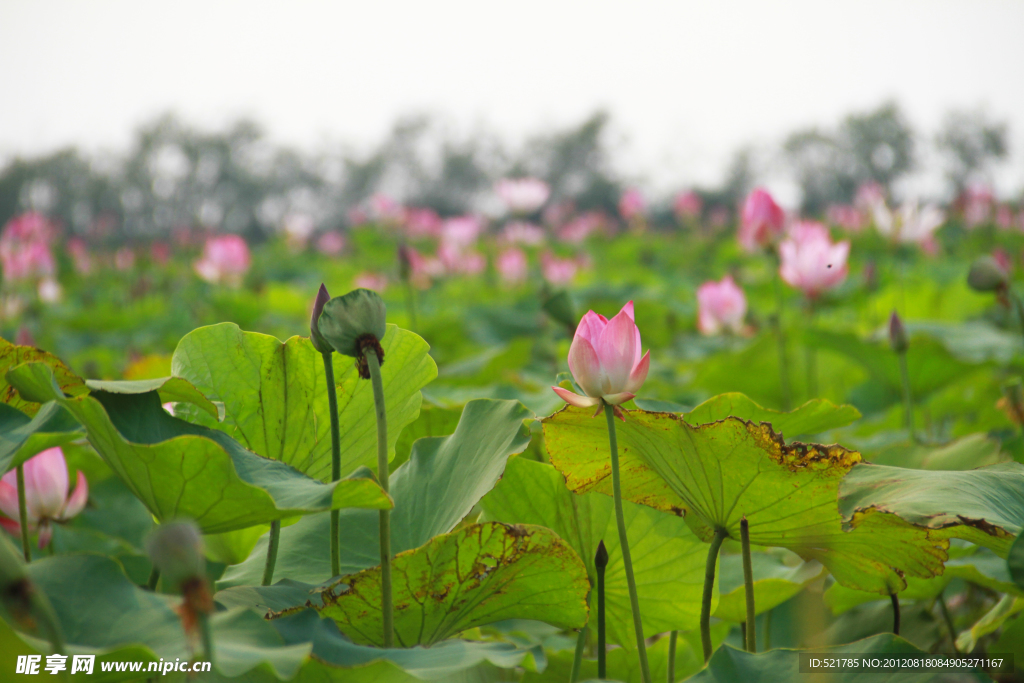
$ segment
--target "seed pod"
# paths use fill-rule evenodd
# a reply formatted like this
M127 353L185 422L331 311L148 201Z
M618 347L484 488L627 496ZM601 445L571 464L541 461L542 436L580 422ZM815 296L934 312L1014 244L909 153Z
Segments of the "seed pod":
M386 307L381 297L375 292L365 289L356 289L342 296L331 299L325 304L318 323L319 331L334 350L341 354L355 358L360 358L364 355L360 344L364 339L372 337L376 342L382 340L386 332Z
M160 572L166 584L178 588L192 580L205 578L205 560L201 532L192 520L170 521L160 525L150 534L145 543L147 554L154 565Z
M993 257L985 255L975 260L970 269L967 280L969 286L973 289L980 292L995 292L1006 288L1008 284L1008 278L1006 272Z

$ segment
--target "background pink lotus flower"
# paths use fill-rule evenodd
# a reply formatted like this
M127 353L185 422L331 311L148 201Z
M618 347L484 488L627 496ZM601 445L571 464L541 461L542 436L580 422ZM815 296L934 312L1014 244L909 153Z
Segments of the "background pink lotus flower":
M441 239L443 245L459 250L472 246L478 239L483 229L483 224L479 218L467 215L445 219L442 226Z
M859 232L864 228L865 222L864 214L855 206L844 204L833 204L828 207L827 212L828 221L832 224L851 232Z
M576 276L579 266L575 260L571 259L561 259L549 253L545 253L541 257L542 272L545 279L550 283L556 285L562 285L570 283Z
M621 196L618 205L619 212L623 219L630 221L644 213L646 206L646 202L642 194L638 189L630 188L625 191Z
M441 236L442 226L442 221L436 212L428 208L411 208L406 210L405 215L405 230L407 235L412 238L417 238L426 237L437 238Z
M534 178L527 177L515 179L502 179L495 184L495 191L511 212L523 214L529 214L533 213L546 203L550 196L550 187L544 181Z
M115 252L114 259L115 268L120 271L127 271L132 269L135 264L135 252L129 247L122 247Z
M305 248L316 227L315 220L309 214L303 213L292 213L285 216L283 223L283 230L288 245L293 249L300 250Z
M897 213L894 230L895 230L897 242L908 244L917 244L927 249L934 244L933 234L945 221L945 213L936 206L930 204L920 207L916 201L908 201L901 206Z
M86 244L81 238L76 237L68 240L66 245L66 249L72 260L76 272L82 275L87 275L92 271L93 265L92 259Z
M824 291L836 286L846 279L848 271L847 261L850 247L849 241L832 244L826 227L817 223L806 221L797 224L791 229L789 237L779 245L781 263L779 272L783 280L788 284L803 291L809 298L815 298Z
M437 256L445 272L451 275L460 274L469 275L478 274L486 268L486 258L481 254L475 251L462 249L448 244L442 244L437 251Z
M521 221L513 221L505 225L502 232L502 237L503 241L509 244L522 244L530 246L534 246L540 244L544 241L546 234L543 228L534 224Z
M1001 205L997 208L996 215L996 225L1002 230L1009 230L1014 227L1013 212L1009 206L1005 205Z
M691 190L678 193L674 199L673 204L673 209L677 220L683 220L699 218L703 207L703 203L701 197L695 192Z
M973 228L986 222L990 218L995 198L991 188L983 184L972 184L966 188L961 199L963 206L963 213L966 227Z
M193 266L198 275L203 279L214 284L226 284L239 285L251 264L251 256L247 245L243 238L237 235L221 235L207 240L201 258L194 262Z
M600 230L605 226L605 217L601 214L597 212L587 212L573 219L567 223L559 230L558 235L559 239L565 242L578 244L586 240L591 234Z
M864 183L859 186L855 197L854 204L861 209L870 211L874 207L880 204L884 205L886 201L886 193L884 187L878 183L873 181Z
M649 370L649 351L642 356L640 332L635 323L633 302L629 301L611 321L591 310L583 318L577 328L568 356L569 368L577 384L584 392L584 397L560 387L551 387L566 402L579 407L602 405L602 401L614 407L634 398L645 381Z
M316 247L319 252L328 256L337 256L342 252L345 246L345 237L338 231L328 231L319 236L316 242Z
M741 216L741 223L738 235L738 239L742 247L749 252L753 252L770 244L782 234L785 222L785 214L782 208L778 206L769 192L762 188L756 188L749 194L744 203Z
M726 329L738 334L742 330L747 309L747 300L741 288L735 284L731 276L727 275L717 282L709 281L702 284L697 290L698 314L698 328L704 335L715 335Z
M48 245L42 241L22 242L0 238L0 264L2 264L4 279L10 281L30 280L36 278L43 278L52 277L56 271L55 261Z
M405 217L405 211L403 206L398 202L386 194L380 193L376 193L367 200L369 216L377 223L387 223L391 224L403 222Z
M496 261L496 267L503 281L510 283L518 283L525 280L528 272L528 264L526 255L521 249L514 247L505 250L500 253Z
M369 289L380 293L386 289L388 282L387 278L381 274L370 272L364 272L357 275L354 279L353 283L355 288L360 288Z
M78 482L73 493L68 497L69 483L67 465L61 448L57 447L43 451L24 463L25 493L29 532L39 531L39 548L48 545L52 536L52 522L65 522L80 513L86 504L88 496L88 483L82 471L77 472ZM11 470L0 479L0 509L8 518L0 517L0 524L13 534L20 534L18 498L15 470Z

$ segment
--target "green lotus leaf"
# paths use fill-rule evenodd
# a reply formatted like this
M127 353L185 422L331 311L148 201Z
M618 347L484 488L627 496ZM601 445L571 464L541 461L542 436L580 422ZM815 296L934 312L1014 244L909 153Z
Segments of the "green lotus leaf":
M809 583L822 575L823 566L817 561L804 562L784 549L773 549L773 552L752 552L751 558L754 581L755 607L756 614L762 614L785 602L800 592ZM720 619L738 623L746 621L746 602L741 554L722 554L719 564L719 602L712 614ZM792 564L785 561L791 558L798 561ZM876 594L867 594L877 599Z
M468 525L456 531L432 539L421 547L395 555L392 565L395 639L402 647L433 644L473 627L513 618L539 620L563 628L580 628L586 623L589 586L585 567L570 547L549 529L536 526L489 523ZM323 606L317 608L322 614L335 620L343 633L357 643L382 645L381 570L376 567L340 579L322 592Z
M331 473L330 417L322 356L305 337L293 337L283 342L272 336L242 330L231 322L196 329L181 339L172 359L172 373L187 380L212 400L223 402L226 416L220 423L185 405L175 412L192 422L222 430L251 451L288 464L311 477L329 482ZM429 347L418 335L389 324L381 343L387 360L382 369L387 414L389 459L394 457L395 446L404 427L416 419L421 403L420 389L437 376L436 366L428 354ZM345 357L334 356L334 372L338 398L342 476L361 466L376 467L376 425L371 382L359 379L354 362Z
M54 402L41 405L33 418L7 404L0 403L0 475L16 467L35 455L47 449L59 446L84 436L84 429L68 412Z
M157 391L162 402L186 403L196 407L210 415L215 420L219 419L218 408L206 396L187 380L180 377L165 377L154 379L127 381L116 381L84 380L90 391L103 391L108 393L133 395Z
M596 585L597 576L594 559L598 543L603 540L610 556L605 579L608 636L610 641L632 649L636 647L631 611L612 499L598 494L575 495L566 488L563 476L551 466L515 456L508 463L502 480L480 501L484 513L481 520L540 525L550 528L569 544L583 560L592 584ZM706 555L704 543L695 537L682 519L625 501L624 511L645 634L650 635L672 630L692 630L698 628Z
M955 644L959 652L973 652L979 640L985 636L995 632L1010 618L1024 611L1024 598L1004 594L996 604L968 629L960 633Z
M40 396L48 390L52 398L87 428L90 444L159 521L182 517L193 518L205 533L220 533L317 511L347 507L390 508L391 500L371 478L351 477L332 484L322 484L282 463L251 453L224 433L177 419L163 410L157 391L141 394L116 394L100 391L72 398L63 398L48 367L36 362L8 370L7 380L20 389L24 387Z
M732 539L738 540L741 518L748 518L751 544L787 548L804 558L819 560L844 586L886 594L904 589L906 575L927 577L940 574L949 539L939 538L890 514L867 514L859 528L845 532L836 503L840 481L861 456L842 447L795 443L788 445L766 424L756 425L736 418L694 427L673 414L627 411L625 423L618 425L623 497L676 515L688 510L685 519L700 538L710 540L716 529L724 529ZM579 493L594 491L611 494L606 427L585 410L568 407L543 421L545 441L553 465L565 475L569 488Z
M523 451L531 441L526 421L534 416L519 402L479 398L466 404L454 433L447 437L422 438L414 444L411 458L391 475L390 493L396 505L391 515L393 553L397 553L419 547L435 536L450 532L469 513L484 494L491 489L501 476L508 456ZM294 525L281 530L275 577L321 585L331 578L329 550L329 515L308 515ZM347 510L340 513L341 573L353 573L379 564L379 514L369 511ZM268 538L264 536L246 562L229 568L217 586L222 587L259 583L262 575Z
M792 438L797 436L818 433L848 425L860 418L861 414L853 405L836 405L824 399L813 399L791 411L785 412L764 408L743 394L739 393L727 393L712 397L689 412L682 415L682 419L692 425L706 424L730 417L735 417L756 423L763 422L770 423L775 432Z
M1008 570L1012 579L1018 587L1024 589L1024 539L1024 534L1018 536L1012 545L1008 555L1007 562Z
M76 396L87 393L88 389L82 379L68 368L59 358L45 351L33 347L16 345L0 338L0 401L32 416L39 410L39 404L49 401L47 392L38 397L24 395L9 384L5 376L8 370L24 363L42 363L52 370L56 383L65 394Z
M840 487L839 508L847 528L857 529L869 513L879 511L895 515L911 524L937 532L942 537L961 538L990 548L1002 557L1006 557L1014 537L1020 533L1024 522L1024 464L1009 462L967 471L933 471L908 469L863 463L852 468Z

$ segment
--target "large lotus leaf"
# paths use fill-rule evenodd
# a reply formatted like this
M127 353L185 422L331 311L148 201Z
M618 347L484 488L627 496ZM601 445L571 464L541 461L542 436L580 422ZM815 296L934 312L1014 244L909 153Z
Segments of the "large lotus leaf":
M391 478L390 494L396 503L391 518L393 554L417 548L433 537L451 531L473 508L480 499L500 478L509 455L523 451L531 439L525 421L534 416L517 401L478 399L467 404L454 434L447 437L425 438L415 442L410 460L398 468ZM313 584L321 584L331 578L328 537L330 533L329 515L309 515L294 525L281 530L275 576ZM380 560L378 514L370 511L346 510L340 516L342 573L352 573L378 565ZM218 585L222 588L261 582L268 538L264 536L246 562L229 568Z
M773 549L769 552L752 552L751 558L754 581L755 607L756 614L762 614L787 601L798 593L809 583L821 575L824 567L817 561L802 562L797 556L782 549ZM741 554L722 554L719 564L719 602L712 614L721 619L738 623L746 621L746 601ZM879 596L870 594L874 599ZM785 560L797 560L792 563Z
M161 659L173 661L178 658L188 660L192 654L175 607L180 603L180 598L145 591L134 585L123 573L115 561L95 555L79 554L57 556L33 562L28 569L33 584L50 598L70 651L77 653L102 653L113 649L125 660L147 663ZM286 680L292 677L310 651L311 644L286 644L275 629L251 611L242 609L214 614L211 624L215 651L215 667L222 675L235 676L256 670L274 674L277 679ZM99 677L100 661L115 659L110 656L99 656L91 680L111 680ZM28 654L34 643L18 635L26 651L15 654Z
M331 446L330 417L322 357L305 337L293 337L283 342L272 336L244 331L231 322L196 329L181 339L172 359L172 374L187 379L209 398L224 403L225 419L218 423L185 406L181 414L192 421L223 430L253 452L288 464L314 478L329 482L331 474ZM418 335L389 324L382 345L386 356L382 371L387 414L389 458L394 456L395 445L403 428L417 418L421 400L420 389L437 376L436 366L428 354L429 346ZM341 470L343 477L362 465L376 467L376 425L371 382L359 379L353 359L334 354L333 366L337 391L341 440Z
M748 518L751 544L788 548L804 558L820 560L841 583L859 589L886 594L904 589L904 575L931 576L941 573L948 542L891 515L872 514L853 532L844 531L836 502L840 481L861 456L841 447L794 443L787 446L768 424L757 425L734 418L694 427L673 414L627 411L625 422L618 425L623 495L629 500L679 514L688 509L685 520L701 539L709 540L719 527L738 541L741 518ZM585 410L569 407L544 420L545 441L553 465L565 474L569 488L579 493L594 491L611 494L606 427Z
M916 443L906 439L906 431L900 431L898 437L889 442L862 451L872 464L931 470L967 470L999 463L1008 459L1002 451L1000 442L984 433L969 434L941 446L932 446ZM887 440L888 434L876 433L868 437L867 442Z
M48 367L34 362L8 371L7 381L41 395L48 389L55 400L87 428L89 441L113 470L159 521L189 516L207 533L218 533L318 511L346 507L389 508L391 500L371 478L351 478L325 485L279 462L261 457L243 448L226 434L177 419L163 410L157 392L129 395L98 391L74 398L62 398Z
M597 577L594 559L598 543L603 539L609 554L605 588L609 640L635 650L635 636L612 499L598 494L576 495L569 491L561 474L549 465L518 457L509 460L503 478L481 502L484 513L482 520L541 525L551 529L570 544L584 562L592 584L596 584ZM706 555L704 543L695 537L682 519L625 501L624 511L645 634L650 635L672 630L692 630L698 627Z
M882 672L873 672L866 676L864 671L859 669L847 672L830 672L819 677L800 673L798 651L787 649L776 649L754 655L725 644L715 652L705 669L687 680L687 683L734 683L738 681L755 681L759 683L791 683L795 681L827 680L831 683L860 683L868 679L874 683L927 683L947 680L949 674L910 671L906 669ZM927 654L899 636L891 634L881 634L851 643L834 647L816 648L812 652L839 658L869 653L882 658L887 655L897 655L926 656ZM990 681L983 673L964 671L957 673L957 681Z
M1012 579L1018 587L1024 589L1024 539L1024 534L1020 534L1012 545L1007 560L1008 570Z
M814 434L848 425L860 418L861 414L853 405L836 405L824 399L814 399L789 412L778 411L762 407L743 394L739 393L726 393L714 397L699 405L691 411L682 415L682 419L692 425L706 424L730 417L735 417L757 423L766 422L770 423L775 431L790 438L807 434Z
M839 507L847 527L857 529L867 512L880 511L893 514L912 524L932 530L940 530L943 536L961 538L990 548L1005 558L1014 537L1020 533L1024 522L1024 464L1010 462L968 471L932 471L908 469L862 463L851 470L840 487Z
M85 380L86 385L90 391L101 391L109 393L135 395L157 391L162 402L180 403L187 404L205 412L215 420L219 419L219 412L217 406L192 384L182 377L162 377L163 378L126 381Z
M21 464L41 451L64 444L84 436L84 429L69 413L55 403L42 405L33 418L9 405L0 403L0 475Z
M968 629L960 633L955 644L959 652L973 652L979 640L985 636L995 632L1009 619L1024 610L1024 598L1016 597L1009 595L1003 595L993 607Z
M37 401L28 399L10 385L6 378L7 371L21 364L37 362L44 364L52 370L56 382L64 393L74 396L85 394L88 390L83 380L69 369L59 358L45 351L33 347L16 345L0 338L0 402L8 404L30 415L34 415L39 409L39 404L49 399Z
M403 646L430 645L477 626L512 618L540 620L562 628L580 628L586 623L589 586L585 567L570 547L549 529L535 526L489 523L469 525L449 534L436 537L419 548L396 555L392 563L395 641ZM342 632L358 643L382 645L381 572L377 566L343 578L323 591L321 613L335 620Z

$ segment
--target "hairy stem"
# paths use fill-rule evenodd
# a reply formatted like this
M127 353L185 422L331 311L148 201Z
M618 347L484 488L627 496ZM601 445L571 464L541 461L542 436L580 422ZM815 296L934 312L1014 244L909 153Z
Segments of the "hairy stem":
M29 539L24 473L24 469L23 465L18 465L16 469L16 481L19 513L20 533L24 558L26 562L31 562L31 547Z
M756 653L757 649L756 642L755 611L753 577L748 520L744 517L741 521L741 539L746 608L745 648L748 652Z
M606 678L606 624L605 601L605 566L598 565L596 569L597 573L597 646L598 678L602 679Z
M332 454L332 481L340 480L340 431L336 387L333 369L333 351L322 354L325 372L330 414ZM338 576L340 572L340 510L331 510L330 515L330 540L331 562L331 576Z
M704 583L700 619L700 629L705 664L710 659L712 652L712 645L710 629L710 616L718 553L727 535L726 529L718 528L710 544L707 558Z
M620 545L629 593L642 679L643 683L652 683L645 644L637 590L634 575L624 517L621 494L620 474L614 411L612 406L604 404L608 430L612 471L613 495Z
M280 519L271 522L269 540L265 566L262 581L262 586L268 586L272 584L275 568L278 551L281 523Z
M389 473L386 411L383 385L379 361L375 352L370 348L365 355L372 382L375 406L377 430L378 480L384 492L389 492ZM380 510L379 515L380 547L382 574L382 606L384 633L384 647L389 648L393 646L393 618L390 529L390 510Z

